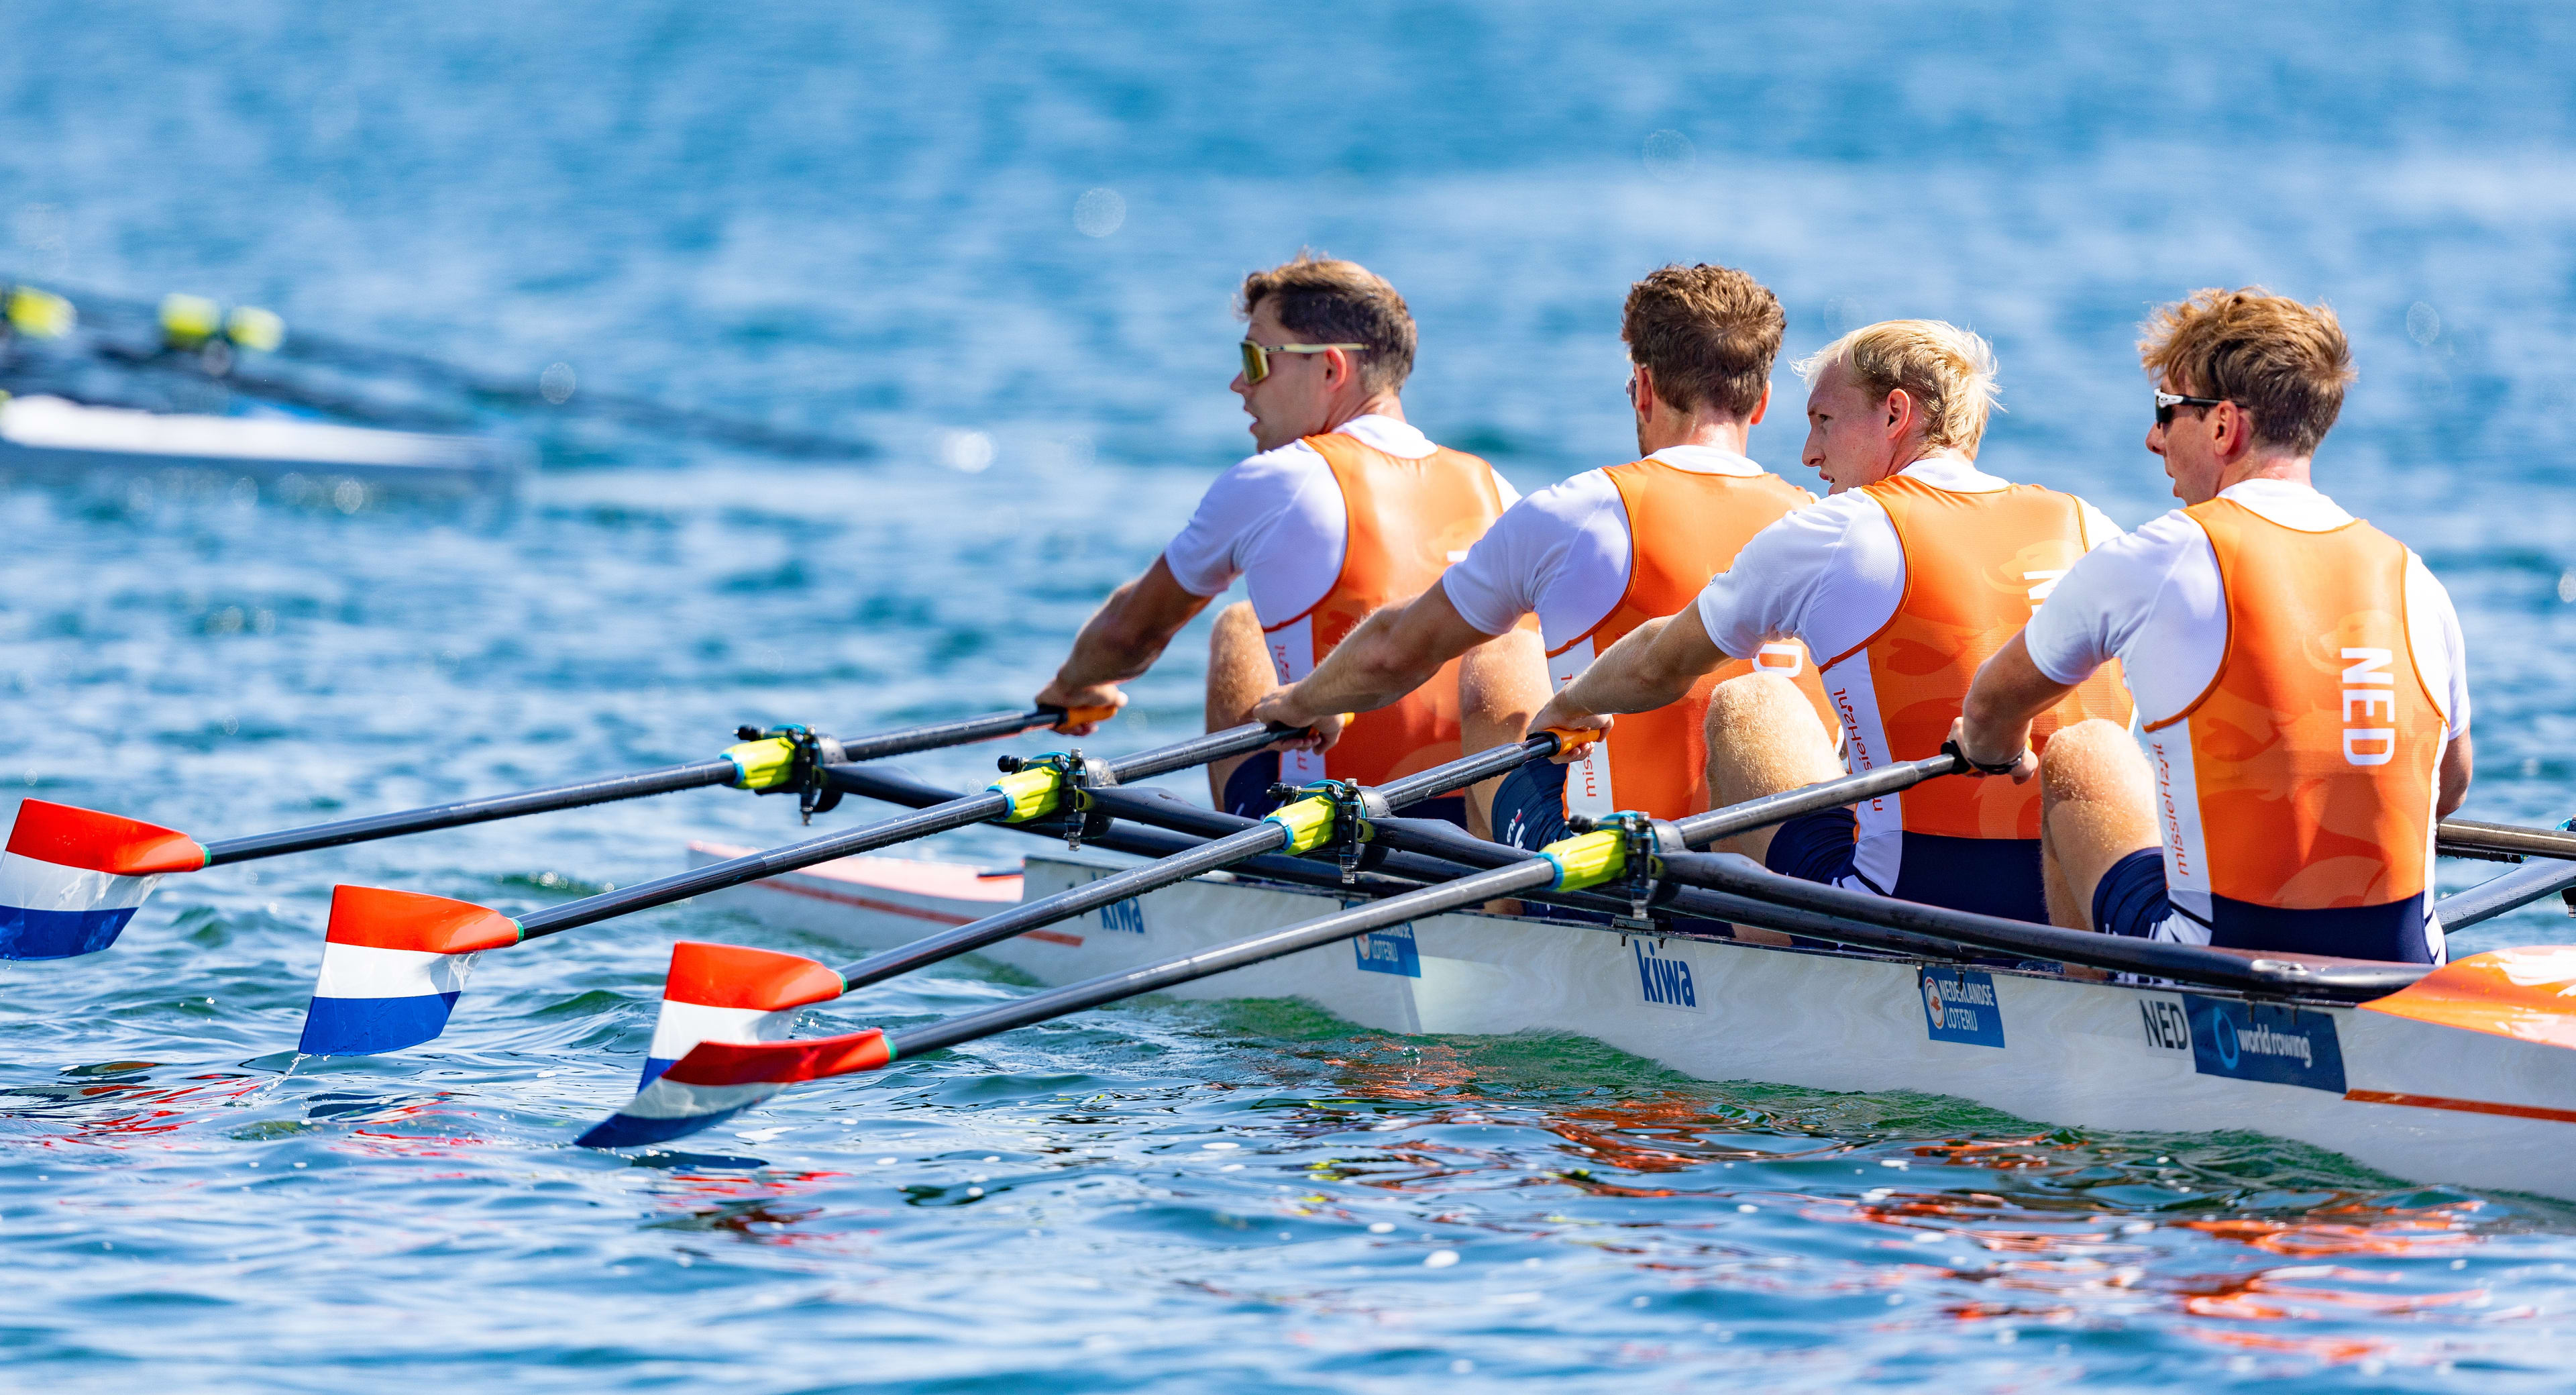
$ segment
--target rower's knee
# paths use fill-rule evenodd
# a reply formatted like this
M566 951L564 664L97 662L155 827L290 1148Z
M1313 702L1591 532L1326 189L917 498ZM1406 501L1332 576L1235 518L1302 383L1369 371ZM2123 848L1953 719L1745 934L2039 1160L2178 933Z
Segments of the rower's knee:
M2116 803L2143 802L2148 794L2149 777L2143 755L2125 727L2098 717L2064 728L2050 737L2040 759L2040 779L2045 803L2074 802Z
M1731 678L1712 689L1705 725L1707 756L1706 777L1711 807L1721 807L1835 778L1844 772L1830 736L1817 718L1814 707L1792 681L1774 674L1754 673ZM1758 859L1766 852L1772 831L1764 828L1723 845Z
M2144 757L2126 728L2097 718L2062 729L2050 738L2040 760L2043 850L2053 922L2075 928L2092 928L2091 900L2102 875L2129 853L2158 844L2151 777Z

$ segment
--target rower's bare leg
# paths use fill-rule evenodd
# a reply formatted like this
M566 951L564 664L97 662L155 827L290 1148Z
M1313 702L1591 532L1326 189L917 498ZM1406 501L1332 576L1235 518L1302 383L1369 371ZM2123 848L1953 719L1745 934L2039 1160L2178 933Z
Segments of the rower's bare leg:
M2100 880L2123 856L2158 845L2151 772L2135 741L2121 725L2097 718L2058 731L2049 741L2041 757L2043 855L2051 922L2065 928L2091 929L2093 897Z
M1712 807L1722 807L1840 777L1845 773L1831 734L1822 725L1810 700L1788 678L1755 672L1720 683L1712 692L1706 723L1707 777ZM1768 827L1719 842L1719 849L1763 860L1775 831Z
M1252 606L1248 601L1228 605L1217 615L1211 634L1205 709L1206 729L1211 732L1237 727L1249 720L1253 705L1278 685L1265 639ZM1222 810L1227 780L1248 756L1233 756L1211 763L1206 767L1213 803Z
M1528 733L1528 721L1551 696L1543 642L1535 631L1518 627L1477 646L1462 657L1458 675L1462 757L1524 740ZM1498 776L1470 787L1466 800L1468 830L1478 838L1492 839L1491 805L1503 777Z

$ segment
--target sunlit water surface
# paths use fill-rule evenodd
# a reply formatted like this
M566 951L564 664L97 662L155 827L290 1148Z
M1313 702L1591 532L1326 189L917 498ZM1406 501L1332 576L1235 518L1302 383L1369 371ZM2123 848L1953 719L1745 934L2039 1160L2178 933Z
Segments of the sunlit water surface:
M2383 5L2081 16L2039 4L1751 20L1694 8L1581 20L1538 6L1270 12L869 8L769 14L632 6L154 9L14 4L0 21L0 271L147 297L182 288L275 304L293 323L521 375L569 362L585 385L876 442L865 463L789 463L583 418L486 414L546 461L516 499L447 501L162 478L12 485L0 512L0 770L12 791L133 814L211 837L704 756L740 721L810 720L843 732L1016 705L1104 589L1145 562L1243 440L1229 396L1232 279L1307 242L1370 261L1403 284L1424 324L1413 416L1532 486L1625 455L1615 308L1627 280L1668 257L1738 262L1781 289L1796 353L1883 314L1948 315L1997 340L2008 404L1985 458L2006 473L2082 490L2132 525L2165 506L2128 339L2145 306L2194 286L2262 280L2342 309L2365 375L2322 465L2330 489L2422 550L2459 599L2474 658L2482 818L2570 815L2576 503L2564 485L2576 234L2562 13ZM428 1381L566 1389L1416 1389L1508 1378L1581 1389L2124 1386L2556 1389L2567 1384L2576 1212L2526 1198L2411 1185L2260 1135L2061 1131L1942 1098L1845 1096L1687 1078L1577 1039L1402 1039L1281 1003L1116 1008L790 1095L674 1155L595 1155L569 1139L631 1090L669 940L693 935L839 958L825 944L687 904L487 957L434 1049L332 1063L292 1055L333 883L396 885L521 910L673 870L691 837L768 845L798 832L784 802L716 790L174 877L109 955L0 968L0 1349L19 1388L336 1390ZM805 1032L921 1021L1026 990L967 961L809 1012ZM1098 749L1133 750L1194 729L1204 638L1193 630ZM2461 949L2566 938L2565 916L2539 907L2464 934ZM1801 478L1787 409L1755 433L1754 452ZM991 768L986 747L911 762L956 784ZM942 854L998 863L1018 846L977 832Z

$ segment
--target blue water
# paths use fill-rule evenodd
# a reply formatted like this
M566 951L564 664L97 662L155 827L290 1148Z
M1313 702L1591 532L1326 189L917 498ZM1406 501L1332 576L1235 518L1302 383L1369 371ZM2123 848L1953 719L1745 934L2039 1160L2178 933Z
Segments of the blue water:
M2319 468L2326 487L2421 550L2458 599L2474 661L2480 818L2554 821L2575 812L2576 495L2565 487L2576 305L2576 21L2560 6L1861 6L1753 16L1703 6L883 7L14 4L0 12L0 273L144 298L179 289L272 305L300 329L433 354L530 385L552 363L605 392L873 442L868 461L790 461L591 415L452 404L543 455L516 500L446 500L165 477L12 484L0 502L0 773L11 789L218 836L703 756L740 721L808 720L849 732L1021 702L1104 589L1143 565L1246 439L1230 395L1235 278L1311 243L1396 279L1423 323L1408 409L1437 438L1488 454L1525 487L1625 456L1616 307L1629 279L1672 257L1743 264L1781 291L1794 354L1871 317L1944 315L1996 340L2007 401L1985 459L2141 522L2165 505L2130 340L2145 307L2195 287L2259 281L2339 308L2364 375ZM798 832L783 803L716 790L175 877L109 955L0 969L0 1359L21 1389L330 1390L392 1386L739 1390L1650 1388L2564 1388L2576 1211L2527 1198L2409 1185L2261 1136L2056 1131L1960 1103L1693 1081L1577 1040L1396 1039L1285 1004L1129 1006L786 1097L678 1159L591 1155L568 1140L632 1086L668 941L686 935L834 955L710 907L678 906L485 959L437 1047L373 1060L298 1063L291 1054L334 882L401 886L520 910L673 870L692 837L768 845ZM809 1012L807 1032L919 1021L1026 990L969 962ZM1204 641L1192 631L1098 748L1136 749L1194 729ZM2462 935L2462 949L2567 938L2560 912L2538 907ZM1018 848L986 832L944 840L939 855L999 862ZM1789 413L1754 433L1754 453L1796 472ZM914 762L961 784L989 767L988 747Z

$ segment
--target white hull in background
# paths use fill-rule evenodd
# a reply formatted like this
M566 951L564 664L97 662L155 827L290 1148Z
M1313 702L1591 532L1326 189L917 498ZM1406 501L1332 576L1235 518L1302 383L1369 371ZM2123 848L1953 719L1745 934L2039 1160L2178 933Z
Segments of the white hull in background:
M531 467L527 451L519 444L482 438L375 429L281 416L214 416L91 406L45 395L0 399L0 470L58 473L110 468L203 470L271 477L293 474L392 483L510 486Z
M2236 995L2086 982L2040 972L1953 970L1903 961L1801 952L1722 939L1624 935L1606 926L1450 913L1347 943L1328 945L1168 990L1176 998L1298 998L1363 1027L1409 1034L1578 1034L1698 1077L1860 1092L1904 1089L1964 1098L2032 1120L2088 1128L2199 1133L2248 1129L2332 1149L2397 1178L2576 1197L2576 1050L2351 1008L2254 1004ZM1332 893L1237 880L1220 872L979 950L1051 986L1175 956L1328 914L1341 903ZM765 922L813 932L862 952L888 948L1003 909L1019 900L1023 879L951 865L861 856L713 893L711 898ZM1060 853L1027 860L1025 892L1042 896L1131 864ZM694 866L750 851L702 842L690 847Z

